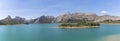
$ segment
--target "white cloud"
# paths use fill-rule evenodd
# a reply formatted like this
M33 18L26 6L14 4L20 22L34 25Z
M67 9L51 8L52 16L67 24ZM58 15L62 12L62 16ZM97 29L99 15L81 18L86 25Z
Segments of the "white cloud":
M104 10L102 11L101 12L101 13L106 14L108 12Z

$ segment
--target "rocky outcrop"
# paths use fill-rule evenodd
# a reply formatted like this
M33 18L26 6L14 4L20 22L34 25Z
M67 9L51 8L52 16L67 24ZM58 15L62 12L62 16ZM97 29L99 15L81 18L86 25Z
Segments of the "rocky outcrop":
M53 23L51 22L55 19L54 18L53 16L42 16L35 19L25 20L27 19L17 16L15 18L11 18L11 16L9 16L4 19L0 20L0 24L12 25L13 24L33 24L46 23Z
M13 20L19 23L25 23L26 19L18 16L16 16Z
M58 23L61 22L59 23L64 22L82 22L86 21L93 22L101 22L107 20L112 20L113 21L120 20L120 16L113 16L107 15L99 16L95 14L97 13L90 13L92 12L86 13L79 12L73 13L68 12L63 15L57 17L57 18L53 21Z
M19 16L14 17L16 18L11 18L11 16L7 15L9 16L4 19L0 20L0 24L33 24L46 23L70 23L83 22L101 22L107 20L112 20L113 21L120 20L120 16L113 16L107 15L99 16L95 14L97 13L88 12L90 13L77 12L73 13L67 12L66 13L55 18L56 17L50 16L41 16L37 18L33 19L27 20L26 19Z
M61 22L65 22L69 19L71 19L71 14L72 13L68 12L63 15L59 16L55 19L53 20L55 23L58 22L56 23Z
M7 15L9 16L4 19L0 20L0 24L2 25L7 24L11 24L12 19L10 15Z
M83 13L79 12L73 13L68 12L63 15L57 17L54 21L55 22L64 22L75 21L79 22L77 21L94 21L98 16L94 13Z
M7 22L12 21L12 19L10 15L9 14L7 18L6 16L6 18L1 21L3 21Z
M1 22L8 25L17 24L24 24L25 22L25 18L20 18L22 17L17 16L14 18L10 18L12 17L8 15L8 17L6 17L6 18L1 20L0 22Z
M37 24L40 23L53 23L51 22L55 19L54 18L53 16L42 16L40 17L39 17L33 20L33 23Z
M120 16L112 16L108 15L104 15L102 16L98 16L95 20L94 22L101 22L107 20L117 21L120 20Z

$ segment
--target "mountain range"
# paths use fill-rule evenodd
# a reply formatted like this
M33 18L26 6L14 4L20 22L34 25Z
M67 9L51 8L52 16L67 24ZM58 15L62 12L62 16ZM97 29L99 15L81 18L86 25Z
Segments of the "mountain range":
M99 16L95 13L88 12L90 13L77 12L73 13L67 12L64 14L56 17L52 16L41 16L37 18L33 19L27 20L26 19L19 16L14 17L16 18L11 18L11 17L9 14L8 17L5 18L0 20L0 24L3 25L7 25L20 24L34 24L47 23L72 23L83 22L87 22L85 21L90 22L101 22L106 20L119 21L120 20L120 16L116 16L106 15Z

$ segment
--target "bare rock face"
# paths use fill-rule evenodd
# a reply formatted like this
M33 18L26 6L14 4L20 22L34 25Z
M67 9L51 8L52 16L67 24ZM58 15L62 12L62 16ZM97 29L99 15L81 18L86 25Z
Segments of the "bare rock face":
M55 19L54 18L53 16L43 16L39 17L33 20L35 24L42 23L53 23L51 22Z
M71 14L72 13L68 12L63 15L59 16L55 19L54 18L54 22L58 22L56 23L61 22L66 22L66 20L71 19Z
M11 16L7 15L9 16L4 19L0 20L0 25L4 25L11 24L12 19Z
M59 16L55 19L54 18L54 22L58 23L67 22L81 22L82 20L82 22L86 21L95 22L101 22L107 20L112 20L113 21L120 20L120 16L113 16L107 15L99 16L95 14L97 13L90 13L92 12L86 13L79 12L73 13L68 12L63 15Z
M57 20L53 20L56 22L62 22L75 21L90 21L88 20L92 21L91 20L93 21L97 18L95 17L99 17L94 13L83 13L79 12L73 13L72 14L68 12L64 14L65 15L59 16L55 19Z
M120 16L114 16L106 15L102 15L104 16L100 16L96 18L94 22L99 22L107 20L110 20L115 21L120 20Z
M45 23L72 23L76 22L74 23L79 22L101 22L107 20L112 20L113 21L120 20L120 16L114 16L106 15L100 16L96 15L96 13L89 12L87 13L77 12L73 13L67 12L66 13L55 18L56 17L50 16L41 16L37 18L33 19L27 20L26 19L19 16L14 17L16 18L11 18L11 16L7 15L9 16L4 19L0 20L0 24L9 24L7 25L12 24L24 24L28 23L31 24L36 23L34 24Z
M8 22L12 20L11 16L9 15L4 19L2 20Z
M26 19L19 16L16 16L13 20L19 23L25 23Z
M55 19L54 18L53 16L42 16L35 19L27 20L24 18L17 16L15 18L11 18L11 16L9 16L4 19L0 20L0 24L12 25L13 24L31 24L36 23L34 24L45 23L53 23L51 22Z
M29 24L33 24L35 20L33 19L28 20L24 21Z
M24 24L25 22L25 18L22 18L18 16L14 17L16 18L11 18L11 16L7 15L9 16L4 19L0 20L0 22L7 25L20 24Z
M89 20L93 20L93 21L99 16L95 14L97 13L86 13L85 17Z

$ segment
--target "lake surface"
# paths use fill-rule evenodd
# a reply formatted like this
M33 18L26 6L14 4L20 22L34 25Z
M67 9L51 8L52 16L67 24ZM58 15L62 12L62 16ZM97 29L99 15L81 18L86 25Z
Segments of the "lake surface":
M30 24L28 25L15 25L9 26L11 25L5 26L0 26L0 41L120 41L120 24L115 25L109 24L101 24L100 28L89 28L75 29L64 29L58 28L58 25L60 24Z

